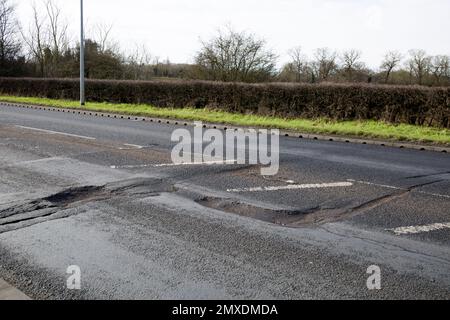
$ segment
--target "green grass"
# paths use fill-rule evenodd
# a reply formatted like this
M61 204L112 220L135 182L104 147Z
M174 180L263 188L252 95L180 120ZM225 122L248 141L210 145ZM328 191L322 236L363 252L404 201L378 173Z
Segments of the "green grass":
M0 96L0 101L76 109L80 109L92 111L118 113L120 114L189 120L245 126L291 130L300 132L374 138L402 141L435 143L442 144L450 144L450 130L402 124L395 125L379 121L333 121L325 119L310 120L306 119L286 119L278 117L269 117L257 115L245 115L207 109L183 108L159 108L149 105L98 103L88 103L84 108L80 108L79 102L74 101L40 98L8 96Z

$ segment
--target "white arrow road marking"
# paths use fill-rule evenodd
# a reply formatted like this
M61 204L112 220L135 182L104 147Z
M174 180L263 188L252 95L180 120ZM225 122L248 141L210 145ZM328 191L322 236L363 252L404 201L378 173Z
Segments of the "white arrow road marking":
M290 190L313 189L327 188L346 187L350 187L354 184L350 182L337 182L335 183L312 184L291 185L283 186L258 187L250 188L228 189L227 192L241 193L242 192L254 192L273 191Z
M37 131L46 133L51 134L56 134L61 135L78 138L90 140L96 140L96 138L72 134L61 132L36 128L28 127L17 125L15 127L21 128L23 129Z
M428 225L418 226L401 227L393 229L387 229L387 231L391 231L397 235L401 235L416 234L423 233L440 230L446 229L450 229L450 222L446 222L448 223L437 223Z

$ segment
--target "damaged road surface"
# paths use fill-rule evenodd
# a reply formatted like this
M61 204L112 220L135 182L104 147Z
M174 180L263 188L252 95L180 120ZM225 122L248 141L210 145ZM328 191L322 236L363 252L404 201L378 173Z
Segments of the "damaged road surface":
M281 138L280 171L275 177L261 177L260 167L232 164L200 166L172 166L170 135L176 126L0 106L0 277L34 299L344 299L449 299L450 293L450 158L447 154L328 142ZM81 290L71 290L66 287L69 266L78 266L81 271ZM381 268L381 290L368 290L368 268L374 265Z

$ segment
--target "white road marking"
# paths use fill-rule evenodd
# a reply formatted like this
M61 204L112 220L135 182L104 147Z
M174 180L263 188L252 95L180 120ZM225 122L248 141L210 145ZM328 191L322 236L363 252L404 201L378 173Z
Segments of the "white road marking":
M229 192L239 193L244 192L252 192L275 191L292 190L311 189L329 188L346 187L350 187L354 184L350 182L337 182L335 183L312 184L291 185L285 186L256 187L252 188L229 189L226 191Z
M389 231L393 232L397 235L401 235L416 234L424 233L434 231L446 229L450 229L450 222L446 222L448 223L438 223L427 225L421 226L417 226L401 227L393 229L387 229L387 231Z
M17 125L15 127L21 128L23 129L37 131L46 133L51 134L56 134L61 135L78 138L90 140L96 140L96 138L85 136L84 136L73 134L66 133L43 129L28 127Z
M130 148L135 149L141 149L145 148L144 146L133 144L122 144L128 148L122 147L118 149L121 150L130 150Z
M160 164L154 166L156 167L163 167L182 166L186 166L205 165L221 165L234 164L238 161L234 160L227 160L223 161L210 161L196 162L178 163L164 164Z
M348 179L347 181L355 183L367 185L380 187L392 189L399 190L407 190L404 188L387 185L378 184L369 182L353 180L354 179Z
M200 162L178 163L157 164L135 165L113 166L110 167L113 169L126 169L143 168L152 167L156 168L163 167L187 166L191 166L210 165L225 165L234 164L238 161L234 160L227 160L225 161L210 161Z
M450 199L450 195L446 195L434 193L432 193L421 191L415 191L415 192L427 195L438 197Z
M374 186L391 189L407 191L408 189L400 187L393 186L380 184L373 183L369 182L353 180L354 179L348 179L347 181L355 183L367 185ZM418 193L432 196L450 199L450 195L446 195L434 193L432 193L424 191L414 190L415 193Z

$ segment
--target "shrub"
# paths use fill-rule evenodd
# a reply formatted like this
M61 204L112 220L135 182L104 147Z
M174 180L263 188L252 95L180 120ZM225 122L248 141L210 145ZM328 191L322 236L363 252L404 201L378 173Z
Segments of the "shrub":
M245 113L272 115L292 118L296 117L311 118L321 117L338 120L380 120L392 123L405 123L450 128L450 88L432 88L416 86L392 86L361 84L287 84L279 83L257 84L229 83L198 81L122 81L88 80L86 84L87 100L99 102L149 104L159 107L180 107L215 108L227 111ZM0 94L53 98L75 100L79 98L79 82L73 79L0 78Z

